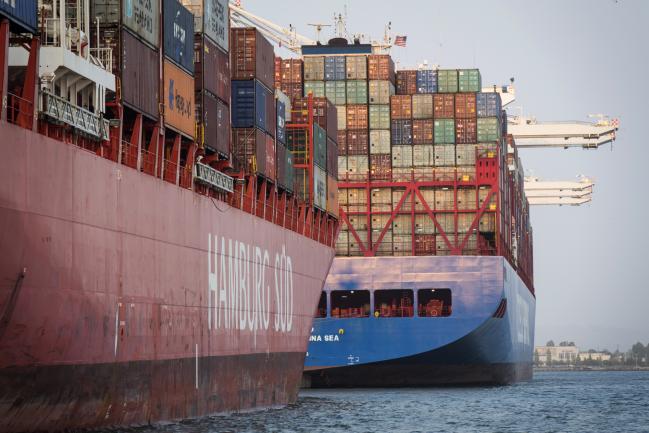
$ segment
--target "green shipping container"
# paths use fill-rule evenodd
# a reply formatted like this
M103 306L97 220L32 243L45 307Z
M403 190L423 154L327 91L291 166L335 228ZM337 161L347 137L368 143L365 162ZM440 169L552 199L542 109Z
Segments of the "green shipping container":
M325 97L325 81L304 81L304 95L306 96L310 93L312 93L314 97Z
M434 144L455 144L455 123L454 119L439 119L434 121Z
M477 118L477 138L478 142L490 142L499 141L500 137L500 130L501 130L497 117L490 117L488 118Z
M481 92L482 87L481 84L481 77L480 73L478 69L465 69L458 71L458 84L459 92Z
M452 70L438 70L438 93L458 93L458 71L454 69Z
M314 149L313 153L314 155L314 163L322 169L326 169L327 141L326 130L316 124L313 125L314 131L314 135L313 139Z
M384 129L390 130L390 105L369 105L369 127L371 130Z
M368 104L368 92L367 81L363 80L348 80L346 85L347 95L347 104Z
M327 98L335 105L346 105L346 81L326 81L325 84L325 94Z

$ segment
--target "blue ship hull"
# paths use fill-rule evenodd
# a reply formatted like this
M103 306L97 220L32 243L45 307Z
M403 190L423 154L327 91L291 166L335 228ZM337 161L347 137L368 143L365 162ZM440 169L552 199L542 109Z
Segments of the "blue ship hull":
M481 256L437 256L411 257L336 258L325 285L325 292L344 290L369 290L371 294L371 315L363 318L333 318L330 304L327 308L327 318L315 318L305 363L305 386L322 387L417 386L480 384L503 384L531 379L535 309L535 297L503 257ZM420 289L449 288L452 296L452 312L446 317L421 317L415 312L412 317L381 317L374 303L376 290L411 289L415 295Z

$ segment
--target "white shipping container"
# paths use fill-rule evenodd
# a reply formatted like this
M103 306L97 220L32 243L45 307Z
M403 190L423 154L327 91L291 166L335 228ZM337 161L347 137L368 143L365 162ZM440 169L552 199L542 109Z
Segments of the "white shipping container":
M280 90L279 89L275 89L275 98L284 104L285 108L285 119L286 123L291 121L291 116L292 106L290 97Z
M435 189L428 187L426 188L420 188L419 191L428 206L431 210L435 210ZM420 210L424 212L425 208L419 196L415 195L415 210Z
M194 30L197 34L202 32L226 52L229 52L229 9L228 0L181 0L182 4L187 7L194 16ZM158 2L151 2L155 4Z
M479 226L479 232L495 232L495 225L496 217L495 213L484 213L480 219Z
M337 122L338 130L346 130L346 118L347 120L346 111L346 106L342 105L343 106L340 105L336 106L337 112Z
M477 214L473 213L458 213L458 233L467 233ZM477 225L475 228L477 229Z
M326 211L327 197L327 180L326 171L315 165L313 167L313 189L314 187L313 196L313 204L320 209Z
M397 215L393 221L392 226L392 230L395 235L410 235L412 232L412 222L411 215Z
M304 66L304 80L307 81L320 80L324 80L324 57L320 56L308 56L303 58Z
M392 198L393 208L395 210L400 201L403 196L405 190L401 189L392 189ZM399 209L401 211L411 211L412 208L411 203L411 195L410 192L408 196L404 201ZM394 174L394 168L393 171Z
M363 55L358 56L346 56L346 76L348 80L367 80L367 58Z
M368 157L359 155L360 156L348 156L348 172L350 176L367 176L369 171L369 164Z
M393 255L410 255L412 252L412 235L399 235L393 232Z
M416 94L412 96L412 111L413 119L433 119L433 94Z
M476 144L456 144L456 165L475 165L476 161Z
M370 139L370 154L386 154L390 153L390 130L370 130L369 141Z
M459 188L457 191L457 205L459 210L476 210L476 192L475 188Z
M372 215L371 220L371 227L372 231L377 231L375 230L381 231L387 224L390 218L390 215Z
M435 210L454 210L454 193L453 189L435 189Z
M433 167L435 159L434 158L434 146L429 144L422 145L413 145L413 167Z
M160 24L159 2L144 2L132 1L122 5L122 24L127 27L153 46L157 48L160 46L159 38Z
M435 234L436 230L435 225L433 221L428 214L416 214L415 217L415 234Z
M447 236L452 243L453 240L453 234L455 230L454 227L454 213L436 213L436 218L442 230Z
M390 81L386 80L369 80L369 103L372 104L390 105L390 96L395 94L395 90L394 86Z
M336 240L335 248L336 250L336 255L340 255L345 256L349 254L349 233L347 230L341 229ZM346 226L343 227L347 228Z
M434 145L435 167L444 167L455 166L455 145Z
M392 166L399 168L405 168L412 167L413 156L412 152L414 147L410 145L393 145L392 148Z
M347 173L348 167L348 157L346 156L338 156L338 168L339 178L343 178L346 173Z
M370 105L369 108L369 125L370 129L390 129L390 105Z
M306 95L311 94L315 97L325 97L325 81L304 81L304 94Z

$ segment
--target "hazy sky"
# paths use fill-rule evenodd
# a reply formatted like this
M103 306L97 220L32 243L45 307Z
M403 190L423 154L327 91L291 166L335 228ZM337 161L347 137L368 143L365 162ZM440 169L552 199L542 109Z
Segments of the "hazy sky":
M573 340L582 348L626 349L639 340L649 344L649 249L649 174L644 171L649 162L649 144L646 139L649 120L649 1L640 0L524 1L401 1L341 0L311 1L279 0L242 0L243 6L252 12L283 25L293 24L304 36L315 38L315 31L306 23L333 23L333 13L348 10L348 32L382 37L385 24L391 20L393 34L408 35L407 48L393 48L392 55L403 68L415 66L423 61L449 68L479 67L485 84L503 84L515 76L517 100L509 111L534 115L540 120L585 120L589 113L603 113L620 118L621 126L616 143L596 150L530 149L521 152L524 167L533 174L546 179L572 179L580 173L596 178L593 203L579 207L533 207L535 283L537 298L536 344L543 344L548 340ZM323 31L323 41L333 32L328 28Z

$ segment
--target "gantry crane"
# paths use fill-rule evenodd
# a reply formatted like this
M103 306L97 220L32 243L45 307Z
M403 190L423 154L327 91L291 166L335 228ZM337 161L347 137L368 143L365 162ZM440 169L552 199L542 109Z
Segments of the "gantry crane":
M542 181L538 177L526 176L524 180L525 193L530 205L580 205L591 201L594 183L592 179L581 175L577 181Z

